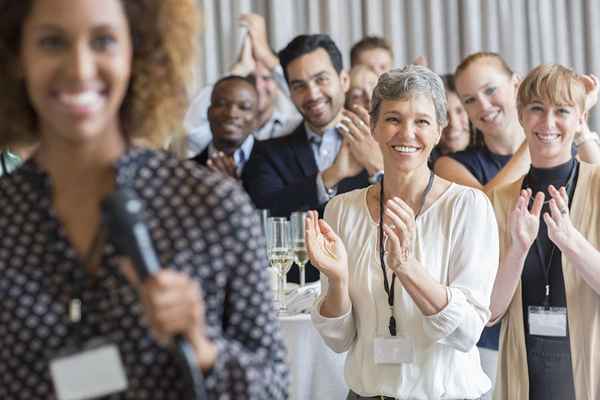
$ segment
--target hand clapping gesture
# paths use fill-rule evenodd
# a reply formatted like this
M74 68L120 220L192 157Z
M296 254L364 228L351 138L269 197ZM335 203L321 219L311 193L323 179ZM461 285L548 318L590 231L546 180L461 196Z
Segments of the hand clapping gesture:
M414 246L416 231L415 215L411 207L398 197L393 197L386 202L384 213L383 229L388 238L385 242L388 267L396 273L406 272L409 267L413 266L416 260L414 256Z
M581 82L585 85L586 91L585 111L589 111L597 102L598 100L599 82L598 78L594 75L590 74L591 75L582 75L580 78Z
M549 203L550 213L544 213L543 218L547 225L549 238L563 253L569 244L573 243L575 235L579 233L573 226L569 216L568 197L566 190L563 186L558 191L554 186L550 185L549 192L552 197Z
M360 106L355 106L353 111L343 110L344 117L340 123L341 131L345 140L349 145L353 156L364 168L368 170L370 175L378 171L383 169L383 157L378 144L373 137L370 130L370 119L367 110Z
M525 189L521 191L515 208L509 215L509 220L508 224L513 244L516 245L521 252L528 253L529 249L538 235L539 227L540 215L544 200L544 193L538 192L535 197L531 211L527 208L531 199L532 193L531 189Z
M323 220L319 220L317 211L309 211L306 218L305 225L305 241L310 261L321 272L326 275L329 280L347 282L348 278L348 261L345 246L341 240L327 223Z
M234 159L232 155L228 155L222 152L218 152L209 158L207 162L207 167L213 171L217 171L236 179L240 178Z

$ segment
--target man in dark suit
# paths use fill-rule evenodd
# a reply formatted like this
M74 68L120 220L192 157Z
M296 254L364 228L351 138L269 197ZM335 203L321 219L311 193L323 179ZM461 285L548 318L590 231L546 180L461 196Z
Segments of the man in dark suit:
M373 180L383 168L379 147L371 137L368 128L368 121L343 112L345 93L348 89L349 81L347 73L342 70L342 59L340 51L328 35L318 34L314 35L301 35L292 40L278 55L289 87L292 101L303 117L303 121L291 135L256 143L251 157L242 175L242 183L258 209L269 209L274 216L289 216L292 211L316 209L322 212L328 200L336 194L367 186L371 176ZM307 271L307 280L318 278L318 272L310 267ZM290 281L297 278L290 276Z
M256 122L258 99L257 91L252 80L249 78L233 75L219 79L215 84L211 96L211 103L208 109L207 114L211 132L212 140L205 150L192 159L199 164L226 174L236 179L240 178L241 172L250 156L254 145L254 138L252 133L256 126Z

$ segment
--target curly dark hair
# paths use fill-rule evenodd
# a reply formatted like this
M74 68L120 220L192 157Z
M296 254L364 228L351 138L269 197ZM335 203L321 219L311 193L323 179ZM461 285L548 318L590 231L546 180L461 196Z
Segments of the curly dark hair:
M123 130L129 140L140 140L157 147L164 146L168 137L181 130L181 125L188 101L187 85L190 80L196 59L199 25L199 13L195 0L121 0L129 23L133 46L133 56L129 86L120 111L120 118ZM0 25L0 87L3 93L0 99L0 119L2 126L0 137L0 149L16 143L32 143L38 140L38 124L36 114L30 102L24 81L17 68L20 50L22 27L33 6L33 0L0 0L0 12L3 21Z

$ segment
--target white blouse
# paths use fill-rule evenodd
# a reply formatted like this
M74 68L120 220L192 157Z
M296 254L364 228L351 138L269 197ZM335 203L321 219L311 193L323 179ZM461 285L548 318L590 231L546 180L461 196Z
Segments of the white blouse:
M497 225L492 207L487 197L480 191L452 183L450 188L416 219L415 256L435 280L447 286L449 304L437 314L425 317L398 280L395 285L394 315L396 319L398 335L412 339L416 355L415 362L400 364L376 364L373 355L374 338L389 337L388 325L390 312L384 286L378 249L378 226L369 213L366 198L368 188L353 191L336 197L329 202L325 211L325 219L339 235L346 246L349 260L349 291L352 307L347 314L334 318L320 316L321 303L327 291L327 278L322 274L322 295L312 310L312 321L328 346L337 352L349 351L345 366L345 379L350 388L361 396L385 395L403 399L445 399L478 398L490 389L491 382L481 369L479 354L476 344L490 316L489 306L491 293L499 262L499 249ZM392 275L388 269L388 280Z

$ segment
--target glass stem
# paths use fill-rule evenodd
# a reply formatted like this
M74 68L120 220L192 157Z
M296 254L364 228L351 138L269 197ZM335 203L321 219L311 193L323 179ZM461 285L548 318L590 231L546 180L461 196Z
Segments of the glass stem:
M303 287L304 287L306 283L305 270L305 264L301 264L299 268L300 272L300 286Z
M285 292L286 286L286 275L284 271L285 270L280 269L279 272L278 290L279 308L279 313L283 313L287 311L286 296Z

